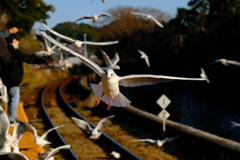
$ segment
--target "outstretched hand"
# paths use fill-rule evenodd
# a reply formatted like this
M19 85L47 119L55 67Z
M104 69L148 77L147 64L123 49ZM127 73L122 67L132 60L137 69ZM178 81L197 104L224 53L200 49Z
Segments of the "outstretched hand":
M20 30L16 27L13 27L9 29L9 32L12 34L14 34L18 32Z

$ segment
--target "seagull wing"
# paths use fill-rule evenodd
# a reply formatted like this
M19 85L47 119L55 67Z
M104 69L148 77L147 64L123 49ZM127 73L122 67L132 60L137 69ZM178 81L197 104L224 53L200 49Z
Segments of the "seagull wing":
M112 121L112 119L116 116L112 115L110 116L109 116L100 120L95 129L100 130L103 126L105 124Z
M115 57L114 55L113 59L111 59L112 64L115 65L119 62L120 58L118 54L119 53L115 53Z
M131 14L143 16L148 16L148 14L143 13L131 12L130 11Z
M45 28L52 33L57 36L70 42L73 43L75 42L75 40L71 38L58 33L55 31L46 26L43 22L42 24L44 28Z
M133 141L147 143L156 143L156 141L152 139L140 139L138 140L133 140Z
M98 65L89 59L85 57L80 54L79 54L71 49L65 46L59 42L55 40L51 37L47 35L44 31L40 31L41 34L47 39L51 42L53 43L64 50L78 57L82 60L84 64L88 66L90 68L96 73L100 76L102 76L102 73L104 73L103 69Z
M71 117L71 118L77 126L87 132L87 134L91 134L93 130L91 126L89 125L90 124L85 121L74 117Z
M50 132L64 126L65 125L62 125L54 127L50 129L49 129L40 136L42 137L40 138L45 139L49 133Z
M105 52L98 46L99 49L105 62L107 66L112 66L112 63L109 57L106 53L107 52Z
M58 147L49 152L49 153L45 158L45 160L47 160L51 157L52 157L57 154L59 154L63 151L67 149L70 149L71 147L71 145L65 145Z
M191 80L202 81L206 81L206 79L204 78L194 78L176 77L171 76L155 75L151 75L143 74L141 75L130 75L119 77L119 85L127 87L132 87L146 85L150 85L162 82L168 82L174 80Z
M181 136L176 136L174 137L166 138L161 141L164 143L171 142L172 141L180 137Z
M95 45L112 45L117 43L120 41L116 41L102 42L96 42L86 41L82 41L82 44Z
M150 19L152 19L156 24L162 28L164 28L164 27L155 17L151 16L150 15Z
M117 19L118 19L118 18L112 15L108 14L104 13L106 14L102 14L98 15L98 17L105 16L111 17Z
M143 52L144 51L139 50L137 51L141 54L141 58L144 58L148 66L149 68L150 66L148 55Z
M21 139L24 134L24 133L28 131L29 132L34 133L34 131L30 124L27 122L22 121L18 120L16 120L17 122L17 124L14 128L12 136L14 140L18 141L17 142Z
M0 140L4 140L5 138L5 136L8 132L10 125L10 123L8 117L1 106L0 107Z
M76 22L83 19L89 19L94 17L92 16L86 15L81 17L75 21L73 22Z
M227 60L228 63L238 66L240 66L240 62L235 61L231 60Z
M237 123L233 121L231 121L231 122L234 127L240 126L240 123Z
M143 52L144 51L139 50L137 51L141 54L141 58L149 57Z

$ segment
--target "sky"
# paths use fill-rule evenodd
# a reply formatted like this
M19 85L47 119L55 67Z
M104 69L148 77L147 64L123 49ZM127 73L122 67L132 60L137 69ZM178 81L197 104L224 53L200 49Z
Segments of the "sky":
M111 8L114 8L120 6L128 6L136 8L141 7L141 8L146 7L154 8L155 9L160 10L169 14L174 18L177 12L177 8L188 8L187 3L191 0L108 0L104 3L100 0L43 0L46 4L55 6L55 13L49 12L50 18L46 20L47 22L47 26L51 28L55 27L58 23L71 22L73 22L79 18L85 15L96 15L104 13L108 13L107 10ZM33 29L44 29L41 24L42 23L36 22L33 27ZM92 21L88 19L85 20L82 20L83 23L89 23Z

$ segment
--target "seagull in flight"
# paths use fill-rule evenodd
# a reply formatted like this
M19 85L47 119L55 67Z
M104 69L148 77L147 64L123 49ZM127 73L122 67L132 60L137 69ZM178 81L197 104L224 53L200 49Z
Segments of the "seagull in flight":
M99 138L101 136L102 132L100 131L104 124L111 122L112 120L115 116L113 115L106 117L100 120L95 128L93 129L88 122L85 121L74 117L71 117L71 118L78 127L82 129L88 134L90 135L89 139L94 139L94 140Z
M74 22L76 22L80 20L87 19L92 19L92 22L97 22L99 17L105 17L103 16L107 17L111 17L115 19L119 19L118 18L109 14L101 14L99 15L95 15L91 16L87 15L81 17Z
M159 139L156 140L152 139L145 139L133 140L131 141L142 142L147 144L151 144L158 145L156 146L162 149L163 144L170 142L178 138L179 137L181 136L176 136L174 137L166 138L161 140Z
M31 125L31 127L33 131L34 138L34 142L38 145L42 147L47 144L51 144L51 142L50 142L45 139L49 133L50 132L54 130L64 126L64 125L57 126L53 128L49 129L46 131L40 136L37 134L37 132L36 128Z
M41 160L50 160L50 158L54 159L54 156L61 153L66 150L71 148L71 145L62 145L64 146L60 146L56 148L50 148L48 152L43 153L39 155L38 154L38 159Z
M209 66L216 63L221 63L226 66L228 66L230 64L238 66L240 66L240 62L232 60L222 59L218 59L208 64L207 66Z
M113 69L120 70L120 66L116 64L119 62L120 58L117 52L114 57L114 58L110 60L109 56L105 53L107 52L105 52L99 47L98 47L100 50L105 63L107 66L108 67L102 67L103 70L106 70L110 68Z
M164 26L155 18L151 15L143 13L131 12L131 14L135 15L144 16L148 18L149 19L153 20L159 27L164 28Z
M149 68L150 68L150 65L148 55L143 52L144 51L139 50L138 51L141 55L141 57L139 58L145 59L146 62Z
M50 41L48 41L40 35L36 34L35 34L38 40L43 43L46 50L47 51L39 51L34 54L42 56L49 55L50 55L54 53L54 49L58 46L56 45L51 46L49 42Z
M60 34L46 26L44 23L42 23L43 27L44 27L49 31L59 37L68 41L72 43L74 43L74 45L78 48L80 48L83 44L92 45L112 45L118 43L118 41L101 42L97 42L85 41L75 40L71 38Z
M96 103L96 105L100 104L101 100L108 104L107 110L111 110L110 109L111 106L122 107L129 106L131 102L120 92L119 86L130 87L140 86L145 85L151 85L162 82L168 82L174 80L187 80L202 81L206 81L206 78L202 77L203 78L192 78L178 77L159 75L144 74L134 75L119 76L115 73L113 69L108 69L105 71L98 65L94 62L86 57L83 56L79 54L55 40L44 32L45 31L40 31L40 32L44 37L64 50L80 58L84 64L94 71L95 73L101 77L101 83L99 84L90 84L93 90L99 98L98 99Z

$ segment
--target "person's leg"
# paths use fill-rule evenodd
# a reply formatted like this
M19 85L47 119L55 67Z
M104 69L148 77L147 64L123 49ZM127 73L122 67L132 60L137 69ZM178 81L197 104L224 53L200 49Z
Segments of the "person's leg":
M13 86L15 87L10 87L8 90L9 97L8 108L8 117L10 122L14 122L16 118L17 114L17 109L20 97L20 87L18 86Z

